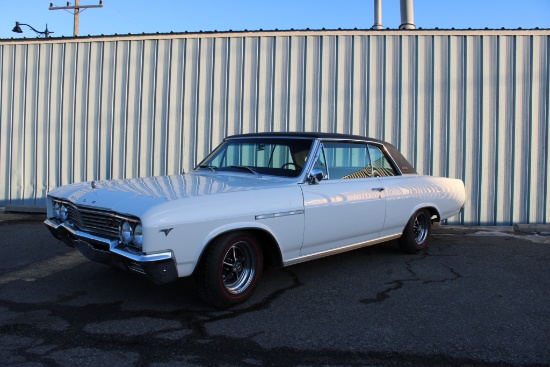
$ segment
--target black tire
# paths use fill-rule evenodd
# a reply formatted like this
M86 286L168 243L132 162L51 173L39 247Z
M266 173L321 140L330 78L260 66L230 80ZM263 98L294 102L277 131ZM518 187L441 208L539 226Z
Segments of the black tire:
M399 245L402 250L408 253L416 253L426 248L430 244L431 221L431 215L429 211L425 209L420 209L411 217L406 226L401 237L398 240Z
M252 294L261 275L263 264L263 255L261 247L253 236L245 232L234 232L217 238L208 246L196 271L194 276L199 296L206 302L223 309L232 307L246 301Z

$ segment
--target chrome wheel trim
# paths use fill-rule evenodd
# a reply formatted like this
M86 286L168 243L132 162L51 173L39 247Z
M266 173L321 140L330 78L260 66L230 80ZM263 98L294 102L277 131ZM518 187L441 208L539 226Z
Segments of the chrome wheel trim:
M416 216L414 220L413 227L413 233L416 244L422 244L426 239L428 235L429 227L429 219L424 212L419 212Z
M249 243L242 240L241 241L235 242L226 252L223 259L221 272L222 282L227 291L232 294L240 294L247 290L254 278L256 271L256 259Z

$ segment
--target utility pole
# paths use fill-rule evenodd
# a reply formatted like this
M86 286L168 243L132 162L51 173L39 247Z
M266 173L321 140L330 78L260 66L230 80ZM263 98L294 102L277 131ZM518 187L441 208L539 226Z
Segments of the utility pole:
M66 6L55 6L51 2L49 10L74 10L73 15L74 13L74 30L73 34L76 38L78 36L79 26L79 16L81 12L89 8L99 8L103 7L102 0L99 1L99 5L80 5L80 0L75 0L75 4L71 6L68 1Z

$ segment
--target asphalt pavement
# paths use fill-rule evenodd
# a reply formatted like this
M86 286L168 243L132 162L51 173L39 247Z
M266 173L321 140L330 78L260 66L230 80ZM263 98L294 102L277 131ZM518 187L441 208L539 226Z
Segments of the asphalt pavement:
M550 231L545 227L439 227L434 230L431 246L426 252L413 255L400 253L395 241L264 273L255 295L245 304L227 311L214 310L200 301L190 280L184 279L160 287L138 276L88 261L78 252L52 237L42 223L43 214L0 214L0 365L7 366L341 366L550 366Z

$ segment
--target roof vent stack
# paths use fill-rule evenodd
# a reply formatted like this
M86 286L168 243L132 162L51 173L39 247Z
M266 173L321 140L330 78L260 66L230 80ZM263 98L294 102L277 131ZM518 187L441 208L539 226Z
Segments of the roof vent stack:
M370 28L373 29L383 29L382 22L382 0L374 0L374 25Z
M416 29L414 22L414 17L413 0L400 0L401 23L398 29Z

